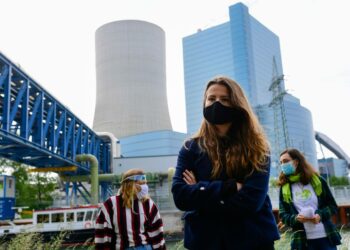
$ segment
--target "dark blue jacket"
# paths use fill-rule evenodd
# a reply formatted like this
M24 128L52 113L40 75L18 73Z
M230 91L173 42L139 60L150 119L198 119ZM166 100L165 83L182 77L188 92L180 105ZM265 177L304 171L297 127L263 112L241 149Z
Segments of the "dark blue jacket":
M211 162L207 154L202 152L197 144L194 140L190 140L180 150L175 174L173 178L172 191L175 203L179 209L184 211L185 229L184 244L187 249L244 250L255 249L262 245L271 243L279 238L279 234L273 214L270 200L267 194L269 181L269 163L266 167L266 172L255 172L244 180L243 189L224 198L221 193L223 184L223 179L212 180L211 175L212 167ZM196 178L198 184L192 185L187 185L183 180L183 172L187 169L192 171Z

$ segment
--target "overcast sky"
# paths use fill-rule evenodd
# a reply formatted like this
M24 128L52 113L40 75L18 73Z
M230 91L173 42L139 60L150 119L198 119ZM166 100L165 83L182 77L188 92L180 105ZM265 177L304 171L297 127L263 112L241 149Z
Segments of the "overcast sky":
M182 38L196 32L198 28L205 29L229 21L228 7L238 1L218 0L116 0L112 1L70 0L51 1L43 0L0 0L0 51L16 63L40 84L88 125L92 127L95 103L95 30L107 22L126 19L145 20L156 24L163 28L166 34L167 60L167 85L170 114L174 130L182 132L186 131L183 77L182 48ZM350 8L347 0L252 0L243 2L249 7L250 14L280 37L282 59L287 88L290 93L301 99L301 104L312 112L314 129L328 135L350 155L350 34L348 26L350 22Z

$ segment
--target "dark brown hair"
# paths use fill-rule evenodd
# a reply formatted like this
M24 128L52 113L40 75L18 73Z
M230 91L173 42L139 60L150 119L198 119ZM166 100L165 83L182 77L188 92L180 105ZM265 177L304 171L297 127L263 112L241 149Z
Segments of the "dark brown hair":
M302 153L298 150L294 148L288 148L283 151L280 155L280 157L285 154L289 154L290 157L295 161L296 167L296 174L300 174L300 182L305 185L309 183L310 183L311 179L314 174L318 174L312 166L306 159ZM281 172L279 176L278 185L282 186L289 181L286 175L282 172Z

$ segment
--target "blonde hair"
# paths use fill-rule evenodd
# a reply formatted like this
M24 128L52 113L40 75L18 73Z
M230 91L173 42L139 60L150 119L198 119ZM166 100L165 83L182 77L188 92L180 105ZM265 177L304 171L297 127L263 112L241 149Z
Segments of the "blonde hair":
M204 95L203 106L204 108L207 95L207 91L211 85L218 84L226 87L229 93L230 102L232 106L238 108L244 115L243 123L232 123L232 124L227 135L232 142L229 146L225 153L226 174L231 178L238 175L245 177L251 174L254 170L263 171L266 163L269 152L269 145L263 130L247 99L247 98L238 83L231 79L226 77L221 76L215 78L208 82ZM207 153L212 163L213 168L212 173L212 178L217 179L220 175L223 163L221 162L220 155L219 138L216 127L204 119L203 120L198 131L193 137L198 143L201 149Z
M132 208L133 202L137 193L137 190L135 185L136 181L128 179L126 178L135 175L141 175L145 172L141 169L130 169L123 173L121 181L121 186L119 191L122 197L123 202L123 206L128 208ZM142 202L143 202L149 198L147 197L142 200Z

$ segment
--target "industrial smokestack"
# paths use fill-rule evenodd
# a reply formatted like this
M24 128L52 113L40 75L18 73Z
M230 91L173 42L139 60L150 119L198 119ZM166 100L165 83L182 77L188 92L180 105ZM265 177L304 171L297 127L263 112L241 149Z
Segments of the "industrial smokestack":
M158 26L148 22L133 20L124 20L109 23L102 26L96 31L96 78L97 82L96 97L96 104L93 128L95 131L110 132L114 134L117 138L120 138L145 132L161 130L172 130L168 108L166 88L165 38L165 32Z

